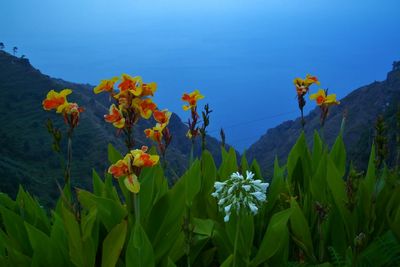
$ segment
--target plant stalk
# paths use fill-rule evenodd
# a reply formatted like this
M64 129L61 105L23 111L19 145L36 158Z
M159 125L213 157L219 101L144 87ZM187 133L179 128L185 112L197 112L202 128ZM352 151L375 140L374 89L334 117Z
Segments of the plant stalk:
M238 241L240 233L240 217L238 214L237 219L236 230L234 246L234 254L233 263L233 267L236 267L237 257L237 251Z

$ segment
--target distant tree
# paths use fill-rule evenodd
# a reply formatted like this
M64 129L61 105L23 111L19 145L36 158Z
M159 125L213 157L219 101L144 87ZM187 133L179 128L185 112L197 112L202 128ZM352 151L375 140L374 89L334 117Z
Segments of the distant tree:
M0 42L0 50L2 50L6 47L5 46L3 42Z
M21 59L25 59L26 57L27 56L23 55L22 54Z
M18 49L15 45L13 48L13 55L15 56L18 50Z

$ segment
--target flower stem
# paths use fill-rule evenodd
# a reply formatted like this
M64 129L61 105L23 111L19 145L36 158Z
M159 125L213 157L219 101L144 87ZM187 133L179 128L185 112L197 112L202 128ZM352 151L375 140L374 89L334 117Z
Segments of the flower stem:
M65 180L65 184L67 184L70 182L71 174L71 170L72 152L72 131L69 131L68 134L68 138L67 155L67 161L64 178Z
M135 215L135 219L137 223L140 223L140 201L139 196L135 193L130 193L133 194L134 210Z
M185 251L187 262L187 267L190 267L191 265L190 255L191 249L192 235L192 231L190 223L190 219L191 213L190 207L187 206L186 209L186 215L184 218L184 223L183 228L185 236L185 240L186 246Z
M233 263L233 267L236 267L237 251L238 242L240 231L240 215L238 215L237 218L236 226L236 230L234 246L234 252Z

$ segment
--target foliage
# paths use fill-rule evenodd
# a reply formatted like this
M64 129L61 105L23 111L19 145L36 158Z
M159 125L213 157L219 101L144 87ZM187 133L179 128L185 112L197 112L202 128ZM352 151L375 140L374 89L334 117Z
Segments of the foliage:
M137 196L140 202L140 216L131 212L129 195L122 183L114 185L108 173L102 180L94 171L93 176L93 192L78 189L76 193L80 206L79 211L72 209L62 195L55 210L48 214L38 201L21 187L15 200L10 199L6 194L0 193L0 266L186 266L185 249L185 237L182 229L186 204L191 204L193 235L191 242L190 259L191 266L230 266L234 259L233 249L237 223L235 218L225 223L212 194L214 181L223 181L233 172L250 170L256 174L256 178L261 178L257 161L249 165L244 157L238 167L235 152L222 150L222 164L217 168L209 151L204 151L200 159L195 161L173 187L169 188L160 165L143 170L140 175L141 191ZM262 206L257 216L243 215L240 224L237 256L238 266L400 266L400 183L399 174L384 167L381 171L375 169L375 153L372 147L367 174L361 175L346 167L346 155L342 137L338 137L330 152L316 133L313 150L309 151L303 133L293 148L284 167L275 162L275 168L268 194L268 202ZM116 163L122 156L110 145L109 152L110 163Z

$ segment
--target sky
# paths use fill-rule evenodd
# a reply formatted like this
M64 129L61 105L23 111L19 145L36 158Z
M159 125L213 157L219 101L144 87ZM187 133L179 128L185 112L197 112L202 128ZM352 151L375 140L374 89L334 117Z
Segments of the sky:
M225 129L226 141L241 151L256 141L270 128L299 116L293 83L294 77L303 77L308 73L318 76L322 88L329 88L330 93L336 93L339 99L361 86L384 79L394 60L400 60L400 14L400 0L390 0L205 0L198 1L176 0L1 0L0 5L0 40L9 52L16 45L19 50L18 55L26 55L32 65L48 75L69 81L97 85L101 80L125 73L142 76L145 82L157 82L158 88L155 99L161 109L166 108L176 113L186 122L189 114L183 111L180 98L183 93L198 89L207 97L198 103L201 108L208 102L212 110L209 133L218 138L220 127ZM315 104L307 100L306 112L313 109ZM311 91L317 91L318 87L312 87Z

